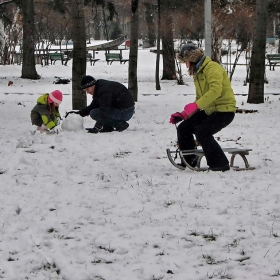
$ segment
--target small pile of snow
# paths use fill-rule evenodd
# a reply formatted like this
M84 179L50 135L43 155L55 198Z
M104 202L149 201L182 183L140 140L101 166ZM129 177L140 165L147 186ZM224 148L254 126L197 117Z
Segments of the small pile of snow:
M75 131L84 130L83 122L83 118L80 116L76 114L69 114L67 118L64 119L61 125L62 130L69 131Z

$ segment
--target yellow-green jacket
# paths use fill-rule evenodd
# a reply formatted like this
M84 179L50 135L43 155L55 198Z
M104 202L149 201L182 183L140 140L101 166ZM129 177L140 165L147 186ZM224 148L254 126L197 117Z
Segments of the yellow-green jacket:
M48 98L49 94L44 94L37 99L37 103L34 107L31 112L31 121L33 125L41 126L42 124L46 125L48 129L51 129L57 125L57 120L58 116L60 118L59 108L54 106L53 103L49 104L48 103Z
M196 103L199 108L204 110L208 114L215 112L236 112L236 102L233 90L228 76L225 70L222 66L215 62L210 59L207 55L204 60L194 76L194 80L196 91Z

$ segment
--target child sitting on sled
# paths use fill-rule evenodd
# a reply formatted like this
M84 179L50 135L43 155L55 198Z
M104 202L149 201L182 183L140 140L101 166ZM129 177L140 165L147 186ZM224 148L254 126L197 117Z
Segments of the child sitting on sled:
M60 105L63 99L63 95L61 91L57 90L53 91L54 92L44 94L37 99L37 103L34 107L31 112L31 122L32 124L37 126L37 130L41 131L39 132L55 133L55 127L60 124L61 117L59 111L59 103Z

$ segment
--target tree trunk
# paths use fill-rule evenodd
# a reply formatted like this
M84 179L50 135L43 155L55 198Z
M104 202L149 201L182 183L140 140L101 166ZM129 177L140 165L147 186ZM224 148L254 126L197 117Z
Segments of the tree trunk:
M174 55L175 55L174 50L173 38L172 25L172 13L170 12L170 8L172 5L172 1L168 0L163 0L161 6L161 15L162 13L161 22L162 26L161 30L162 38L162 47L163 67L163 71L162 80L172 80L176 78L175 62Z
M35 43L34 32L35 28L34 21L34 5L33 0L23 0L22 3L21 7L23 15L23 44L22 46L23 50L22 69L22 73L21 78L32 79L39 79L40 77L37 73L36 71L35 62L34 52L35 48Z
M131 0L131 18L130 39L130 51L129 56L128 83L128 88L132 94L135 102L138 101L138 91L137 74L137 70L138 48L138 21L139 17L138 8L138 0Z
M109 36L107 22L105 10L104 6L102 9L103 18L104 28L104 33L106 37L106 40L109 41Z
M157 48L156 65L156 71L155 75L156 81L156 90L161 90L159 74L160 56L160 40L161 38L160 33L161 35L160 29L161 17L160 0L157 0L158 10L157 29L158 27L157 34Z
M249 72L250 70L249 79L249 89L248 98L247 102L256 104L260 103L264 103L264 86L265 64L266 38L266 30L268 18L268 0L257 0L256 5L255 23L254 30L254 34L251 61L250 67Z
M100 15L101 14L97 13L95 18L94 21L95 22L94 27L94 40L101 40L101 34L100 19Z
M149 47L153 47L155 46L156 36L155 26L153 12L154 12L153 8L153 4L149 3L150 2L146 2L144 3L145 7L145 18L148 30L148 33Z
M84 0L72 0L71 5L72 30L73 48L73 54L72 77L72 106L74 110L79 110L87 106L87 102L86 93L81 89L80 84L82 79L86 73L86 34L85 29L84 6Z

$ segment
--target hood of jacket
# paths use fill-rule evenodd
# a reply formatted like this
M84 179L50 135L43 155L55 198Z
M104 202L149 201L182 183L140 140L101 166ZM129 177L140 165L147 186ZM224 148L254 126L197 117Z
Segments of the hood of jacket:
M49 94L46 93L46 94L41 95L37 100L37 104L47 105L48 103L48 98Z

